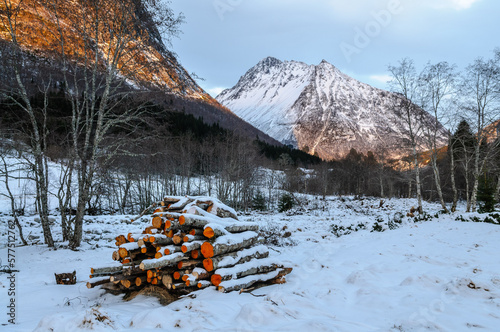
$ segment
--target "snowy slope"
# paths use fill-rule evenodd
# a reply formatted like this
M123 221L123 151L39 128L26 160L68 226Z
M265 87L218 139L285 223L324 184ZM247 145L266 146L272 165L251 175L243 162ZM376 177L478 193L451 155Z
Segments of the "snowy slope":
M407 124L396 114L394 105L400 98L394 94L364 84L342 73L334 66L323 60L317 67L294 61L282 61L270 57L261 61L246 73L233 88L224 91L217 97L218 101L248 122L277 140L294 146L327 159L342 157L352 148L365 153L369 151L389 150L392 157L396 157L404 153L404 143ZM432 121L431 116L420 109L422 116L421 125ZM440 135L444 144L446 131L442 128Z
M268 239L289 230L291 236L281 241L287 246L271 246L272 256L293 267L286 284L270 286L256 290L252 294L220 293L211 288L199 291L167 306L161 306L155 298L139 297L124 303L121 296L105 295L98 289L87 290L85 284L90 266L109 263L113 249L113 235L142 229L147 221L131 225L119 221L126 217L89 217L85 227L85 244L79 252L64 249L50 250L41 245L17 248L17 325L0 325L2 331L253 331L476 331L497 331L500 324L500 241L500 227L496 225L454 221L458 215L442 215L431 221L416 223L405 217L401 227L380 233L370 231L376 219L388 221L399 211L404 212L415 204L414 200L388 200L383 208L378 208L380 200L368 199L361 201L328 197L325 202L312 197L303 197L303 201L310 200L296 215L276 214L254 214L240 217L243 221L258 220ZM53 272L67 272L77 270L78 283L73 286L55 286ZM363 224L367 229L337 238L332 232L333 225L346 227ZM1 308L6 306L7 274L0 274ZM437 205L426 204L425 209L432 215L441 208ZM32 233L39 234L39 228L33 223L29 228ZM1 248L0 257L4 260L7 249ZM22 221L26 225L33 220L26 216ZM1 315L0 324L6 323L6 315Z

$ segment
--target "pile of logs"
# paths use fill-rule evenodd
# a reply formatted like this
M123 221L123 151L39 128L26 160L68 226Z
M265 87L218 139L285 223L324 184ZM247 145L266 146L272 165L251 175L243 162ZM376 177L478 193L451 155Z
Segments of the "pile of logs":
M158 203L152 216L151 225L147 227L139 234L120 235L116 237L117 250L111 255L116 264L91 269L91 281L86 284L89 289L102 284L107 291L126 292L138 290L149 285L155 285L171 292L189 293L194 290L214 286L221 292L242 291L262 285L285 283L284 276L291 272L292 268L285 268L274 258L270 258L268 248L262 244L258 232L259 228L256 223L238 221L236 212L216 199L205 197L166 197L162 202Z

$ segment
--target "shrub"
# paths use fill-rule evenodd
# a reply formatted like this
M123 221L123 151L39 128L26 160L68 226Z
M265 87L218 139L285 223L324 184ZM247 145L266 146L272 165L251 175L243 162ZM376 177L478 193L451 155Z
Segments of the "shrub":
M483 176L480 181L478 191L477 198L479 202L479 206L478 213L489 213L495 211L495 203L496 203L494 195L495 195L495 188L492 183L492 182L487 176Z
M293 208L294 204L295 204L293 196L287 193L284 193L280 198L278 204L278 208L279 212L284 212L289 210Z
M266 200L263 194L259 191L253 196L252 201L252 206L255 210L264 211L267 209Z

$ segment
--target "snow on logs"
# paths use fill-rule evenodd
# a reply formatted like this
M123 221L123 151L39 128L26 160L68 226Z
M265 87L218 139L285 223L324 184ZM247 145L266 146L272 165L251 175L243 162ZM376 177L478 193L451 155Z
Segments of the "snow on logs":
M263 285L277 284L285 282L284 276L292 271L274 258L269 257L268 248L263 245L258 233L259 228L256 223L239 221L235 211L218 200L210 197L165 197L163 201L158 203L151 217L151 224L140 233L132 233L116 236L117 250L111 254L115 264L91 269L91 280L87 284L88 289L101 285L105 288L123 292L139 290L148 285L155 285L166 289L171 292L187 293L214 285L220 292L241 291L258 284Z

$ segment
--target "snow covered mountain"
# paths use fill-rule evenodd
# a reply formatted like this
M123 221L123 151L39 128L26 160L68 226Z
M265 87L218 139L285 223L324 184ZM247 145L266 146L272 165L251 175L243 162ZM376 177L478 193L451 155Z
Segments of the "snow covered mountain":
M397 157L407 153L405 149L406 137L405 133L407 126L398 114L394 105L402 98L395 94L381 90L360 82L346 75L324 60L316 66L294 61L281 61L272 57L264 59L246 73L233 88L224 91L216 98L219 102L230 109L243 119L282 143L292 145L312 154L316 154L325 159L341 158L353 148L362 153L386 150L388 156ZM434 118L419 108L421 123L432 122ZM444 146L446 131L443 127L439 135Z

